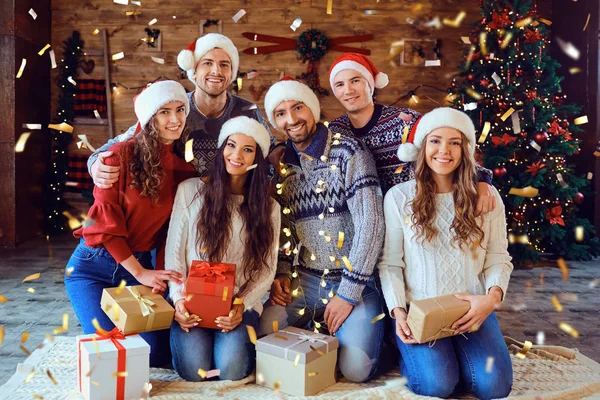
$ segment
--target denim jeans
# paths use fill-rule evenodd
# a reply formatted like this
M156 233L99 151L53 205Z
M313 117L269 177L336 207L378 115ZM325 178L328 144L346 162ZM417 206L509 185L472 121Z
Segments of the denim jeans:
M174 369L185 381L200 381L204 380L197 374L200 368L206 371L213 369L220 369L220 380L240 380L249 375L255 364L255 346L250 340L247 332L246 325L251 325L256 331L258 323L258 313L252 309L243 313L242 322L232 331L225 333L219 330L204 328L192 328L186 333L175 320L172 324L170 338Z
M384 319L371 324L372 319L383 312L383 304L374 279L372 279L363 291L361 300L353 309L336 334L339 341L338 358L338 367L345 378L353 382L365 382L373 376L378 366L384 334ZM293 282L292 289L300 285L303 290L285 307L271 304L267 302L260 320L259 336L272 333L272 321L277 320L280 328L291 326L312 330L314 326L313 320L324 326L324 314L326 307L320 299L327 298L330 291L336 292L340 282L333 282L325 280L327 286L321 287L321 277L308 273L299 271L299 278ZM298 314L304 308L304 315Z
M86 246L82 238L67 264L67 268L73 268L71 275L65 277L65 284L68 296L85 335L96 331L91 322L95 317L103 329L112 330L115 326L102 309L100 305L101 296L104 288L117 287L123 279L130 286L141 284L123 267L117 263L107 250L103 248L93 248ZM151 347L150 358L150 367L161 367L167 365L171 360L169 341L169 329L160 331L144 332L140 334ZM143 267L147 269L153 269L150 251L146 252L135 252L134 255Z
M513 379L512 365L508 351L499 327L497 316L493 312L484 322L477 331L465 334L466 338L460 335L438 340L430 347L429 343L419 344L404 344L397 336L396 339L401 353L400 368L401 372L408 380L408 387L415 393L420 395L447 398L457 389L469 392L481 399L503 398L508 396L511 390ZM494 357L491 370L486 371L488 357Z

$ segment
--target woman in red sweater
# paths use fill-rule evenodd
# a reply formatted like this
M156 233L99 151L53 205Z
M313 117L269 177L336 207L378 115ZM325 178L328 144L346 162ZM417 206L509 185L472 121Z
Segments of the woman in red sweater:
M64 278L67 292L85 334L94 333L93 319L97 319L102 329L109 330L115 327L99 305L103 288L117 287L124 279L128 286L142 284L153 288L155 292L165 293L167 287L165 281L181 282L181 275L173 270L164 271L164 246L168 224L178 184L196 174L194 167L182 158L185 140L182 135L190 105L183 86L176 81L161 81L150 86L135 99L135 111L139 121L134 138L111 146L112 156L104 160L109 165L120 166L120 176L118 182L108 189L94 188L95 201L88 213L88 223L73 233L81 240L67 264L67 270L72 272ZM141 336L151 345L150 366L160 366L170 362L169 331L141 332ZM156 270L152 267L151 254L152 249L159 249L156 262Z

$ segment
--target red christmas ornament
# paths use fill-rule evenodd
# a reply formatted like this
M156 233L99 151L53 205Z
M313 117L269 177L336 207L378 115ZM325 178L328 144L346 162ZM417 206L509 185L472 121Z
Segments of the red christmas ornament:
M473 74L468 74L467 77L468 80L471 81L475 78L474 77Z
M525 215L520 212L521 211L516 210L513 214L513 219L519 222L521 222L525 219Z
M555 94L554 96L553 94L552 100L555 105L560 105L563 103L564 99L565 96L563 95Z
M569 126L569 122L567 120L563 120L561 123L561 126L564 128L568 128Z
M580 150L582 149L578 148L577 147L577 151L576 149L573 153L575 155L579 155L581 151Z
M515 70L515 76L520 77L522 76L524 72L523 69L518 68L516 69Z
M573 202L579 205L581 205L584 201L584 196L582 193L578 192L577 192L573 198Z
M526 90L525 95L528 101L532 101L536 99L537 98L537 94L535 90Z
M501 166L493 168L493 172L496 177L500 178L504 177L507 173L507 171L505 167Z
M498 106L501 111L502 111L506 110L508 106L507 102L503 101L498 101Z
M540 145L546 141L549 137L547 132L537 132L534 137L534 139L536 142L536 143Z
M536 69L535 73L536 77L540 77L543 73L544 72L540 69Z

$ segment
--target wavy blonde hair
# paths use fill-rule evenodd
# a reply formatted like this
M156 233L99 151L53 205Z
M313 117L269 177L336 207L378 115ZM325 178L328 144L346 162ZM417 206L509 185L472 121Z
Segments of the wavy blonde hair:
M158 124L154 115L143 129L131 139L135 144L129 148L132 153L130 156L129 171L131 178L131 182L130 187L138 189L142 197L150 197L155 204L158 203L160 190L164 176L164 170L160 162L163 145L160 139ZM188 135L186 126L180 138L175 141L174 152L182 158L184 145Z
M453 232L453 239L460 248L464 245L469 245L473 248L479 245L483 240L484 234L475 215L478 196L476 185L476 179L477 175L475 158L469 147L467 140L461 132L462 139L461 144L462 159L453 176L453 195L455 210L455 216L451 225ZM416 188L416 195L410 203L412 210L411 220L416 229L416 236L417 240L432 242L438 234L433 222L438 217L436 206L435 194L437 190L432 171L426 162L427 136L417 154L415 170Z

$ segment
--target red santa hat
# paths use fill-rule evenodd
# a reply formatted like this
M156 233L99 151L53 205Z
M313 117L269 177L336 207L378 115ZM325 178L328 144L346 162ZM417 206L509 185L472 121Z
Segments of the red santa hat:
M274 114L274 109L280 104L285 101L294 100L304 103L311 111L317 123L320 119L320 104L318 99L314 92L306 85L289 76L284 76L282 79L271 86L265 96L264 104L266 113L269 121L273 127L282 132L275 123Z
M266 158L269 152L270 142L270 137L268 131L261 123L254 119L244 116L239 116L229 119L222 127L218 139L218 147L220 148L229 136L235 134L243 134L254 139L261 150L264 158Z
M384 73L379 71L371 60L367 56L356 53L344 53L335 60L331 66L329 75L330 85L333 91L335 76L340 72L348 69L357 71L368 81L372 92L375 88L379 89L384 88L389 82L388 76Z
M434 130L443 127L448 127L453 128L461 132L467 140L469 146L469 150L474 153L476 138L474 124L468 115L458 110L447 107L439 107L425 114L416 122L407 139L406 143L400 145L397 151L397 155L400 160L406 162L415 161L419 150L428 134Z
M194 41L178 54L177 61L180 68L186 72L189 79L195 84L193 77L196 67L201 58L208 52L216 48L221 49L227 53L232 63L232 79L236 78L239 66L239 54L237 49L231 40L227 37L221 34L215 33L209 33Z
M180 83L170 80L156 82L148 86L138 95L134 99L134 108L138 121L134 134L139 133L148 123L153 116L157 113L160 108L169 103L174 102L181 102L185 107L186 118L190 110L189 100L185 89Z

